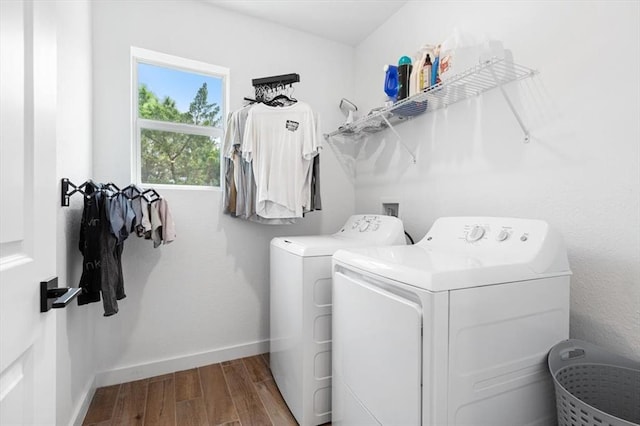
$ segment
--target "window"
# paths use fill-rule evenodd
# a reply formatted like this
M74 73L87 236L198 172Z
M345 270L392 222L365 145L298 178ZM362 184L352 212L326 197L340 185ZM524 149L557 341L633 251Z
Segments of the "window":
M223 135L224 118L226 114L229 72L226 68L138 48L132 48L133 150L133 179L140 184L157 184L179 185L185 187L220 187L220 146Z

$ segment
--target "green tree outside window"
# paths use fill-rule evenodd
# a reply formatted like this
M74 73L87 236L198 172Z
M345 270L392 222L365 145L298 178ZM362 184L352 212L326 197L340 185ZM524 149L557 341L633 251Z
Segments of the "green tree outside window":
M220 140L206 136L168 131L145 129L141 131L141 178L144 183L209 186L220 186ZM222 119L219 105L208 102L208 91L206 81L198 90L186 112L179 111L174 100L167 96L160 100L145 84L139 84L138 97L139 118L200 126L219 127Z

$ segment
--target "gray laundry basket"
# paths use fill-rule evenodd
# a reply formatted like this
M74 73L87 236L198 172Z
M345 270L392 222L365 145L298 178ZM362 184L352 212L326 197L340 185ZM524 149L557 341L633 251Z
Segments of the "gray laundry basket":
M587 342L573 339L569 339L554 346L548 356L548 365L554 381L559 426L640 426L640 363L614 354Z

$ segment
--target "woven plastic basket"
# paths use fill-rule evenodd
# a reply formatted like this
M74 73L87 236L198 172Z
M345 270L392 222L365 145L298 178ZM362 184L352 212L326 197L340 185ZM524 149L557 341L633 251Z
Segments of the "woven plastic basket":
M587 342L571 339L562 342L553 347L548 356L548 365L554 381L559 426L640 426L640 363L628 359L614 354Z

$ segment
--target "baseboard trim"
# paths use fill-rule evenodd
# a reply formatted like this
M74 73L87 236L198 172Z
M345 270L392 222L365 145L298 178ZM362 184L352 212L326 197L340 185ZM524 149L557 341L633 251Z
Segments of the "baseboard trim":
M71 420L68 426L81 426L87 413L92 399L95 393L96 387L96 379L94 375L94 378L89 381L82 395L83 395L79 404L77 405L73 415L71 416Z
M268 352L269 348L269 340L263 340L250 343L217 349L210 351L177 357L105 371L96 374L95 383L96 387L101 387L143 379L169 373L203 366Z

